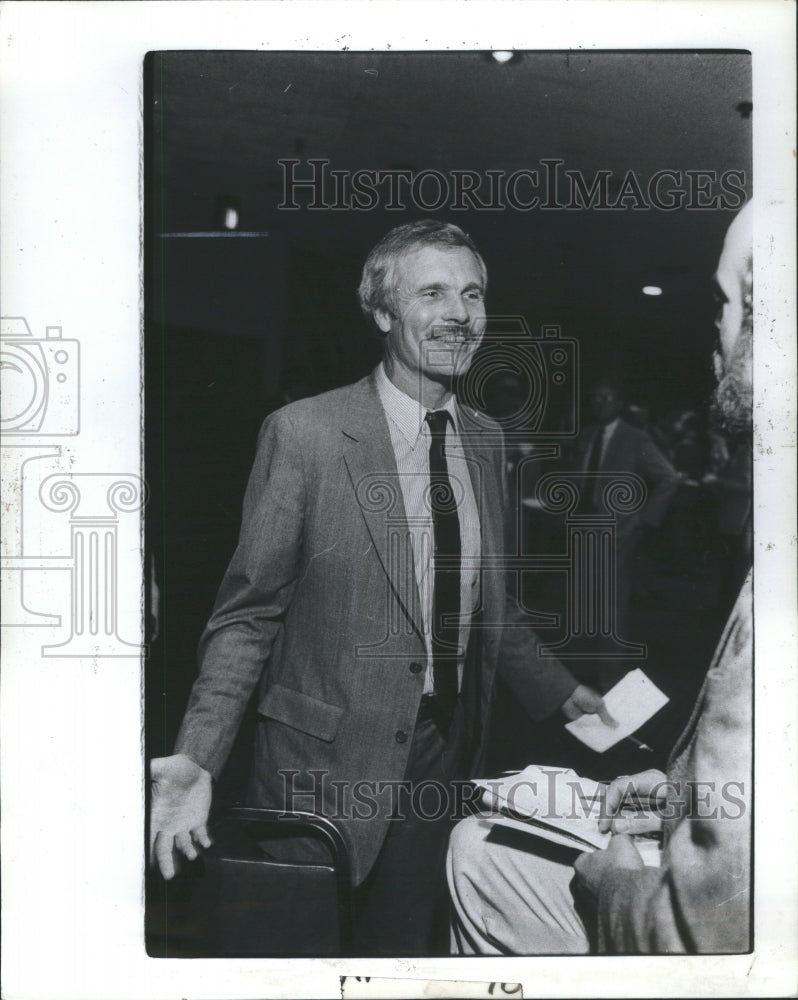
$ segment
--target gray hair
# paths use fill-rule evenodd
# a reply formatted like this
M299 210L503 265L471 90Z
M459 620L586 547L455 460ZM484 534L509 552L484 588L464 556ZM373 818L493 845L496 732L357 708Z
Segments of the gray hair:
M383 311L394 316L395 300L394 274L397 261L405 254L417 249L430 246L446 249L465 248L473 253L479 265L484 285L487 281L487 267L472 240L462 229L451 223L430 219L425 219L398 226L389 231L370 252L364 264L358 295L361 308L366 317L373 322L376 311Z

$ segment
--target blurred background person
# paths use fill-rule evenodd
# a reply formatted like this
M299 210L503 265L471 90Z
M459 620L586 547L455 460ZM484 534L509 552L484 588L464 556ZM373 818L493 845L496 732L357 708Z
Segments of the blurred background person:
M707 549L706 513L701 481L707 470L707 437L698 414L691 410L681 410L672 415L668 434L669 442L668 454L680 478L679 486L670 503L656 551L661 571L682 578L694 572L697 554Z
M584 428L577 439L571 469L585 474L577 514L606 514L602 499L606 478L598 480L592 486L590 478L600 473L632 473L642 478L647 490L645 502L639 510L626 514L616 514L616 585L615 632L618 638L636 642L631 617L631 603L636 584L638 543L643 525L660 526L679 482L679 477L672 463L657 446L646 431L634 426L622 417L625 399L620 381L612 372L595 377L589 386L588 399L594 422ZM611 688L629 668L630 661L602 658L597 660L595 684L604 692ZM599 639L597 653L601 652Z

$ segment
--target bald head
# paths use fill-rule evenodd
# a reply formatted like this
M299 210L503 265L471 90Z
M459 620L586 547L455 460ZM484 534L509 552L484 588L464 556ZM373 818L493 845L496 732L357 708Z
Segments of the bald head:
M720 294L721 306L717 321L722 356L724 361L731 357L738 338L750 322L752 307L752 285L753 203L749 201L731 223L725 238L715 277L716 285Z
M715 410L722 424L730 431L748 430L751 426L753 369L752 346L752 311L753 203L749 201L734 219L727 232L715 276L716 289L719 300L719 310L716 321L719 337L719 350L715 355L715 369L719 382L714 398Z

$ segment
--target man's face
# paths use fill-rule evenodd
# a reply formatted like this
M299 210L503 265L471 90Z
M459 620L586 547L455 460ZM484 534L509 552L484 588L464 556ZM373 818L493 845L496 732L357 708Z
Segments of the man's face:
M715 276L715 285L719 308L715 323L719 337L719 349L714 356L714 367L718 384L713 399L713 408L720 424L729 431L741 431L750 430L752 418L752 383L753 379L752 334L749 309L745 300L750 293L747 255L750 251L750 235L738 217L732 225L727 236Z
M602 424L609 424L621 413L622 403L614 389L609 385L601 383L594 387L590 394L590 401L595 419Z
M423 247L404 254L396 263L393 276L394 292L393 315L380 310L375 315L379 328L387 335L386 363L404 386L412 380L418 385L420 380L449 384L453 375L464 373L468 368L484 333L484 282L478 261L469 249L462 247L449 248Z

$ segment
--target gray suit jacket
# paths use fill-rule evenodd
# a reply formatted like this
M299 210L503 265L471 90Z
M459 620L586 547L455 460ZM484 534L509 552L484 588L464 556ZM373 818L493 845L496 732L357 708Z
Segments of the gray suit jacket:
M387 422L372 375L353 385L291 404L271 415L264 423L245 500L239 544L219 590L215 608L200 644L200 667L176 746L217 778L224 765L251 693L257 684L259 720L250 796L254 805L318 810L338 820L351 851L355 883L362 881L375 860L387 828L391 792L375 784L403 779L424 681L425 648L403 504ZM548 716L572 693L577 681L555 660L537 658L537 639L517 608L507 611L502 567L503 509L501 437L497 425L463 408L463 441L482 522L481 607L471 633L466 670L481 708L471 721L471 768L480 762L498 665L533 719ZM508 618L520 627L502 630Z

